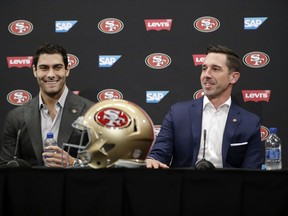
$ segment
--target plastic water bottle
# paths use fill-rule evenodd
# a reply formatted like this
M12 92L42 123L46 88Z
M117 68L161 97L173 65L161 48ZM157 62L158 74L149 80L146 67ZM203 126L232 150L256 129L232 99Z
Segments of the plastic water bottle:
M277 128L270 128L269 131L270 131L270 135L268 137L265 141L265 162L266 170L278 170L282 168L281 148L281 139L278 137L277 132Z
M46 150L46 147L51 146L57 146L57 142L54 138L54 134L52 132L48 132L50 133L47 133L47 135L43 145L43 150L46 152L55 152L52 150ZM43 159L46 166L46 160L44 160L48 157L44 157Z

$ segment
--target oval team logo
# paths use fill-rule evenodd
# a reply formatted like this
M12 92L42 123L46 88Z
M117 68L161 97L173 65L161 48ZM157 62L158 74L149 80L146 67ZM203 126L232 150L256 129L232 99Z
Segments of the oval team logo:
M18 90L11 91L7 96L7 100L10 104L20 106L18 105L22 105L26 103L32 99L32 95L27 91L18 89Z
M248 53L243 57L243 61L246 66L254 68L260 68L265 66L270 62L270 58L266 53L257 51L253 51L253 52Z
M15 35L19 36L26 35L32 32L33 28L33 27L32 23L26 20L16 20L9 24L8 28L9 32Z
M108 34L114 34L120 32L124 27L124 25L122 21L118 19L114 18L108 18L101 20L98 24L98 29L102 32Z
M204 16L199 18L194 21L194 28L199 31L202 32L207 33L212 32L216 30L220 27L220 21L217 19L213 17L209 16Z
M154 125L154 132L155 136L159 136L158 135L161 129L161 125Z
M151 54L145 58L145 62L148 67L155 69L162 69L168 67L171 63L171 58L167 55L163 53L153 53L155 54Z
M200 89L196 91L193 95L193 99L197 99L202 97L203 95L204 97L204 93L203 89Z
M268 128L264 126L261 126L260 130L261 136L261 141L263 141L267 139L270 133Z
M70 67L70 69L76 68L75 67L79 64L79 60L78 57L74 56L76 55L71 54L67 54L68 58L68 63Z
M117 128L124 128L130 125L131 121L131 119L129 115L125 112L122 110L115 108L105 108L103 109L102 109L95 114L95 121L99 124L103 126Z
M123 95L120 91L113 89L106 89L101 91L97 94L97 98L99 102L100 101L112 99L123 99Z

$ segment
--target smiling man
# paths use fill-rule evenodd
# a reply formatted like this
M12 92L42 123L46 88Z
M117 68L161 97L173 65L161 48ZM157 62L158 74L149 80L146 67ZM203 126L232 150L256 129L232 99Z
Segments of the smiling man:
M240 107L233 102L231 96L233 87L240 78L240 69L241 61L235 52L224 46L209 46L207 53L202 69L200 80L204 96L198 99L179 102L173 105L168 113L165 117L158 135L149 155L146 160L146 168L193 167L199 169L222 168L236 168L257 169L261 168L263 161L260 130L260 118L256 115Z
M3 140L0 158L0 164L6 164L14 158L15 154L16 144L18 141L17 157L25 161L31 166L44 166L43 157L46 161L46 166L53 167L64 167L71 165L75 162L76 152L69 155L66 151L62 150L62 144L67 143L80 144L81 133L72 127L72 123L80 116L85 114L84 113L95 103L75 94L66 87L66 81L70 71L67 53L63 47L53 43L43 43L36 51L33 61L33 73L38 83L40 90L39 94L27 103L10 111L6 118L3 131ZM54 152L44 152L43 143L48 132L52 132L59 145L48 147Z

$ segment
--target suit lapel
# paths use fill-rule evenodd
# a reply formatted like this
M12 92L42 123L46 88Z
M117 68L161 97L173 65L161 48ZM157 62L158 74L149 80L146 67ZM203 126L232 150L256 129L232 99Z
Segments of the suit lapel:
M79 117L82 112L83 108L83 104L80 100L76 100L76 95L69 91L66 99L63 111L62 116L61 122L58 135L58 143L61 148L62 144L68 142L72 134L73 130L72 123Z
M238 106L233 103L232 102L228 115L224 132L223 139L222 151L223 163L226 159L227 153L229 148L230 142L236 130L242 119L241 118L240 111L238 108Z
M193 165L196 163L200 146L201 137L202 119L203 101L203 97L195 101L194 99L192 102L192 109L190 109L190 118L192 127L193 143Z
M43 148L41 128L40 119L40 114L38 106L39 102L39 98L38 96L34 98L33 98L27 107L27 108L24 113L25 124L27 125L27 129L29 136L31 139L31 143L35 153L38 163L41 164L42 162L42 154Z

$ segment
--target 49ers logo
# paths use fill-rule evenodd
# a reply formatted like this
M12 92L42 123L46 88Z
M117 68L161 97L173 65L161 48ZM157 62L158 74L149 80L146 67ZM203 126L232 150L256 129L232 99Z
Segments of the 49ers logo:
M19 36L26 35L32 32L33 28L33 27L32 23L26 20L17 20L9 24L8 28L9 32L15 35Z
M106 89L101 91L97 94L97 98L99 102L100 101L112 99L123 99L123 95L120 91L113 89Z
M202 32L207 33L212 32L216 30L220 27L220 23L219 20L213 17L208 16L204 16L199 18L194 21L194 28L199 31Z
M270 57L265 53L257 51L252 52L248 53L243 57L243 61L246 66L254 68L260 68L266 66L270 61Z
M267 139L270 133L268 128L264 126L261 126L260 130L261 132L261 141L263 141Z
M150 55L146 57L145 61L146 65L150 67L150 68L157 69L162 69L168 67L171 63L171 59L168 55L161 53L153 53L155 54L150 54Z
M72 69L76 67L79 63L79 59L74 55L72 54L67 54L68 58L68 63L70 67L70 69Z
M202 97L203 95L204 97L204 93L203 89L200 89L196 91L193 95L193 99L197 99Z
M124 128L129 126L131 122L131 120L130 116L123 111L119 109L113 108L106 108L101 110L95 114L95 121L99 124L103 126L109 127Z
M7 95L7 100L10 104L20 106L18 105L22 105L27 102L31 100L32 99L32 95L27 91L23 90L18 90L20 89L12 91Z
M101 20L98 24L98 29L102 32L108 34L114 34L120 32L124 27L124 25L122 21L118 19L114 18L108 18Z

